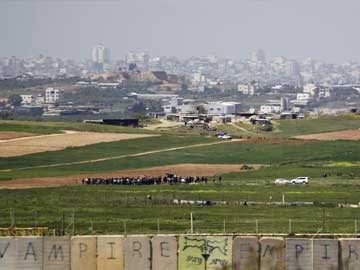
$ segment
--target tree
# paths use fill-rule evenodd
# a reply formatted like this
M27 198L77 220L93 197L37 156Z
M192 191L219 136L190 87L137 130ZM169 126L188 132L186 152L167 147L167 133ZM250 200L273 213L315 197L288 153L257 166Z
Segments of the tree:
M11 95L8 99L8 104L9 102L12 106L16 107L21 105L22 101L22 97L19 95Z

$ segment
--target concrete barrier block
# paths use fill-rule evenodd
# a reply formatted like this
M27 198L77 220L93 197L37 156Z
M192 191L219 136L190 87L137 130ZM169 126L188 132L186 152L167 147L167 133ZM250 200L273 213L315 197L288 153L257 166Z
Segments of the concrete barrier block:
M340 259L341 259L340 263L341 267L340 269L347 270L359 270L360 268L360 239L339 239L340 245L340 255L341 253Z
M44 258L44 270L70 270L70 237L66 236L61 237L44 237L44 252L43 250Z
M17 253L16 246L16 241L15 237L0 237L0 269L16 270Z
M207 270L224 269L232 269L232 237L202 236L181 236L179 239L179 270L202 270L206 268Z
M152 245L152 270L164 270L162 269L171 270L177 270L177 266L178 262L177 255L178 246L176 236L154 236L151 241Z
M96 240L97 240L95 236L76 236L71 238L71 270L96 270L97 268Z
M285 262L286 266L286 270L312 270L313 263L312 260L312 252L313 254L312 245L312 239L299 239L293 238L295 239L286 239L286 258Z
M125 252L125 270L150 270L151 266L151 251L150 238L146 236L130 236L125 238L124 242Z
M16 240L17 258L16 265L16 269L33 270L43 270L43 237L17 237Z
M233 270L259 270L260 266L259 267L260 245L258 239L255 237L236 237L233 241Z
M338 240L330 239L314 239L313 242L313 270L337 270L339 266L338 264L339 250L339 245Z
M283 238L269 237L265 237L260 240L261 249L260 258L260 269L263 270L284 270L285 268L285 242Z
M97 239L97 270L123 270L124 266L123 249L123 244L124 238L121 236L98 236Z

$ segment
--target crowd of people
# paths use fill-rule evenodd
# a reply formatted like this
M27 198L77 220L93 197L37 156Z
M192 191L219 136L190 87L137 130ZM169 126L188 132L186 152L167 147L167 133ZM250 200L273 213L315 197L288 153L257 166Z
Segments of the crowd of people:
M82 179L82 184L85 185L153 185L168 184L172 185L177 184L182 184L203 183L207 183L208 179L206 177L198 176L194 177L190 176L186 177L178 176L174 174L168 174L163 177L150 177L146 176L136 177L123 177L101 178L86 178Z

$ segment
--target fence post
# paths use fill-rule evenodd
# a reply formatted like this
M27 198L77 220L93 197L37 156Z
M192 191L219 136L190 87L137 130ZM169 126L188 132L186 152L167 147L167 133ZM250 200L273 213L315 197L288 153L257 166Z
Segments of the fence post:
M63 236L65 235L65 214L63 209L62 213L61 228L61 234L60 232L61 236Z
M284 207L285 204L285 194L283 192L282 197L282 203Z
M292 232L292 221L293 220L289 219L289 234L293 233Z
M226 221L224 218L223 223L223 232L225 235L226 231Z
M75 209L73 209L72 216L72 234L74 237L75 233L75 228L76 230L75 225Z
M12 228L16 227L16 213L14 209L12 207L10 210L10 215L11 223L10 227Z
M191 211L190 216L190 227L191 225L190 229L190 233L193 234L193 214Z
M128 235L127 234L127 231L126 220L123 221L124 231L124 236Z
M34 219L34 227L38 227L38 212L37 211L33 211L32 214L32 215Z
M256 229L255 227L256 231L256 234L260 233L259 232L258 218L257 220L256 218L255 223Z
M157 231L159 235L160 233L160 222L158 218L157 220Z
M354 226L355 234L356 238L358 235L358 226L357 222L358 224L357 220L357 218L354 222Z

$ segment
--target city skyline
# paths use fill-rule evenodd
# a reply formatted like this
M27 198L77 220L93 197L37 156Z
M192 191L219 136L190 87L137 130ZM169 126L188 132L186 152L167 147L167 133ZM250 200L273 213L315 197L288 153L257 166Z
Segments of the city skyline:
M341 63L351 61L360 61L358 49L360 41L356 34L356 27L360 22L356 15L360 9L359 1L350 0L345 3L338 1L313 1L307 0L297 3L281 0L246 0L238 1L230 0L225 4L215 0L181 1L166 0L146 1L142 0L104 1L32 1L1 1L0 6L0 23L7 26L0 47L0 56L28 57L40 54L63 58L80 59L89 58L92 46L101 43L112 50L113 59L123 59L128 51L147 51L150 55L173 56L183 59L192 56L206 56L213 53L221 58L245 59L253 49L263 48L269 58L281 56L300 61L309 57L331 63ZM77 14L86 14L86 16L77 16Z

